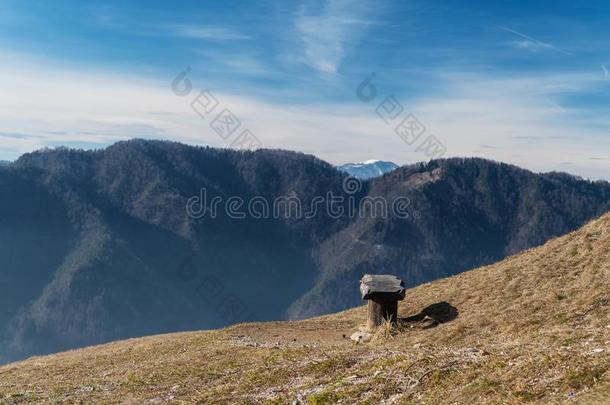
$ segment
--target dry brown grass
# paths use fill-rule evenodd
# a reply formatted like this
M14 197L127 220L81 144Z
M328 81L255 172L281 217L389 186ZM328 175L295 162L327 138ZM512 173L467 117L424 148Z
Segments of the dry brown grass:
M313 404L340 403L563 403L610 403L610 214L576 232L496 264L409 290L399 309L400 328L381 328L370 343L358 345L346 338L364 322L365 307L300 322L280 322L238 325L224 330L175 334L128 340L14 363L0 368L0 403L50 402L167 403L289 403L295 400ZM430 318L412 318L425 308L440 301L448 303L459 311L457 318L441 324Z
M386 320L375 330L371 341L374 343L380 343L382 344L391 340L395 337L404 332L403 328L401 326L392 324L392 322Z

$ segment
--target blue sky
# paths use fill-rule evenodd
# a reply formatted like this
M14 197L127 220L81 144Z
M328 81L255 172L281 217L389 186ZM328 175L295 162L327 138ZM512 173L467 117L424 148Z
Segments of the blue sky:
M412 113L446 149L446 156L480 156L512 163L538 171L560 170L592 178L609 179L610 159L610 2L538 1L380 1L346 0L290 2L286 1L119 1L109 2L0 0L0 159L13 159L36 148L61 145L95 149L131 137L169 139L195 144L224 147L229 145L210 128L209 121L195 114L189 104L201 88L210 90L223 107L232 111L244 127L255 133L264 147L289 149L312 153L332 163L384 158L402 164L427 159L416 144L408 145L394 133L395 122L388 124L376 114L376 107L390 95L402 105L402 117ZM170 90L173 79L188 66L194 91L187 97L178 97ZM358 85L373 72L377 98L365 103L357 97Z

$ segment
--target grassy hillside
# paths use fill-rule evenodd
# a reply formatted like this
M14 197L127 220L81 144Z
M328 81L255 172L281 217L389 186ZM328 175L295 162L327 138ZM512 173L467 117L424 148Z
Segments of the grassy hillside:
M346 338L364 322L364 307L299 322L258 323L243 324L222 330L162 335L124 341L43 357L37 357L0 368L0 398L9 403L38 401L53 402L107 401L113 402L288 403L443 403L551 402L608 403L610 394L610 213L575 232L496 264L410 289L399 309L402 318L398 329L382 328L370 343L358 344Z

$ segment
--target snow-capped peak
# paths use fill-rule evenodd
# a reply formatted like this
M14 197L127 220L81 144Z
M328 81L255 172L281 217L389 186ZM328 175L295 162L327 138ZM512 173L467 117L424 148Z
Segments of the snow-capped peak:
M358 163L348 163L343 165L337 166L339 170L349 174L351 176L362 179L366 179L380 176L397 168L399 166L394 163L386 161L376 160L368 160Z

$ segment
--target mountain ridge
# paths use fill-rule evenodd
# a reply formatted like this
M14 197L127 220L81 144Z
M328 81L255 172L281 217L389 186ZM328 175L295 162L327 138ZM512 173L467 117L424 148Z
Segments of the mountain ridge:
M473 158L451 158L403 167L370 182L369 195L391 198L396 195L407 196L420 218L406 223L391 217L385 220L385 235L379 238L378 224L366 218L358 219L323 243L320 250L325 259L320 260L325 266L315 287L292 306L289 311L291 318L298 319L320 314L319 303L333 311L340 311L354 304L358 297L352 297L351 301L334 298L333 303L328 303L325 297L348 296L347 292L336 294L356 282L364 272L381 272L401 275L409 287L442 277L442 268L452 267L451 274L490 263L527 248L542 244L546 238L540 235L558 236L576 228L588 218L577 218L588 209L588 197L582 200L577 197L580 192L587 195L599 185L606 187L608 183L586 181L570 175L560 175L556 173L536 175L531 171L512 165ZM455 240L461 240L460 249L469 243L473 251L486 247L473 257L455 249ZM411 240L410 251L397 250L396 245L404 238ZM410 258L419 255L427 258L423 261L410 262ZM362 235L357 244L351 242L355 235ZM437 234L430 234L429 229L439 230Z
M578 227L589 219L609 209L610 186L556 174L538 175L526 170L481 159L453 159L405 166L372 181L360 181L355 190L345 189L347 176L316 157L288 151L268 150L242 152L184 145L173 142L132 140L96 152L61 149L26 154L0 173L0 257L0 284L10 291L0 296L0 330L3 361L137 336L192 329L209 329L247 320L273 320L287 317L297 319L349 308L360 302L352 287L364 272L395 272L412 286L493 262ZM285 196L298 196L305 212L312 210L315 198L331 193L348 201L379 197L389 203L399 197L408 199L408 217L333 216L327 209L310 218L289 215L257 219L252 217L236 220L222 210L217 218L188 216L186 208L189 199L200 195L203 187L210 198L238 196L247 202L259 196L270 202ZM264 304L259 298L275 291Z

